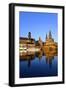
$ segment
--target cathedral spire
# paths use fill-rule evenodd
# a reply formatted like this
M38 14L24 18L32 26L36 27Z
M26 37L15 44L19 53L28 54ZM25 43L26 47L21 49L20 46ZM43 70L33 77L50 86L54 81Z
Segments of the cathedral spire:
M52 38L51 31L49 31L49 38Z
M46 41L47 39L47 33L46 35Z

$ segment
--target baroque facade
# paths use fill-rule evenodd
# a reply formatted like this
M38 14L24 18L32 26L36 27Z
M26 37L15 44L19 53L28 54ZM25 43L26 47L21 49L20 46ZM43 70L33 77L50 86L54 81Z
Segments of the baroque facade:
M54 40L52 37L51 32L49 32L49 35L46 35L46 40L43 45L43 48L45 52L53 51L57 51L58 46L56 41L55 43Z

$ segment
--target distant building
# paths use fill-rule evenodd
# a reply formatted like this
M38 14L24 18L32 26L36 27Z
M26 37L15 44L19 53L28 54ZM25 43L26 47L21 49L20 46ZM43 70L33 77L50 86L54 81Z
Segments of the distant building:
M52 52L57 51L58 47L57 43L53 41L55 40L52 38L51 30L48 35L46 33L46 39L44 43L41 39L41 38L40 36L38 41L35 41L35 39L31 37L31 32L28 33L28 37L20 37L19 42L19 49L20 53L28 51L31 51L29 52L33 51L33 52L42 50L44 52L54 51Z
M54 42L54 38L53 40L51 32L50 30L49 35L46 34L46 40L43 44L43 47L44 51L48 52L49 51L56 51L58 46L56 42Z
M43 43L40 36L38 42L42 48L43 45Z
M35 39L31 38L31 33L29 33L28 38L26 37L20 37L19 42L19 48L20 52L24 52L22 51L26 50L30 48L34 48L35 46Z
M46 33L46 44L50 43L54 43L54 39L52 37L51 32L50 30L48 37Z
M38 41L35 42L35 47L38 48L42 49L41 48L41 47Z
M39 40L35 42L35 47L39 49L42 49L43 45L43 43L41 39L41 37L39 37Z
M35 46L35 41L36 40L32 39L21 37L19 43L20 43L20 47L27 48Z

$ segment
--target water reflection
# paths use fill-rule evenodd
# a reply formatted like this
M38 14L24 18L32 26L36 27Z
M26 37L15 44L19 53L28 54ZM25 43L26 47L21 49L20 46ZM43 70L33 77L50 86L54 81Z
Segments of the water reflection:
M48 53L41 51L37 52L22 52L20 56L20 60L23 61L29 62L28 63L28 68L30 66L32 59L33 61L36 56L40 61L43 55L44 57L45 55L46 64L47 62L50 66L51 68L52 60L54 60L54 56L57 56L57 51L53 52L55 51L48 52Z
M39 76L53 76L57 75L57 51L53 51L47 52L47 53L40 50L39 52L22 52L20 55L20 78L23 77L33 77L34 75L34 77L38 75ZM36 71L35 69L36 67Z

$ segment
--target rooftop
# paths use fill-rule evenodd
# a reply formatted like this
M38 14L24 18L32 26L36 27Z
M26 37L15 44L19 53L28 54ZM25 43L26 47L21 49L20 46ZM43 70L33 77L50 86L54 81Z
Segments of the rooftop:
M26 37L20 37L20 40L34 40L35 42L35 39L34 38L30 38L30 39Z

